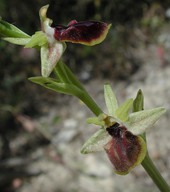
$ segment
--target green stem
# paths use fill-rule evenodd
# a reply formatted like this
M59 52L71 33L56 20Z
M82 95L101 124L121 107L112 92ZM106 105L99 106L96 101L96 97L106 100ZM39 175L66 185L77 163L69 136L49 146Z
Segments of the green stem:
M80 99L82 101L83 101L86 106L97 116L101 114L103 112L88 93L82 84L76 77L73 72L69 69L67 65L61 61L57 64L57 65L55 69L54 68L54 72L57 78L59 78L61 82L67 83L76 87L82 91L72 94L74 95Z
M83 101L88 108L97 116L98 116L102 113L104 112L100 109L100 108L91 97L86 91L83 91L83 94L81 94L77 97L82 101Z
M160 173L155 166L150 158L148 154L147 154L145 158L142 163L142 165L145 170L151 178L153 181L157 186L161 192L170 192L170 188L164 179L161 175Z

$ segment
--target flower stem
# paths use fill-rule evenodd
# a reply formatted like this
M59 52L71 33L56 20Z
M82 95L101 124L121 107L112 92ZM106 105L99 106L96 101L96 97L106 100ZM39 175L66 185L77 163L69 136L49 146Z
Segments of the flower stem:
M83 101L84 104L97 116L98 116L102 113L104 112L100 109L100 108L95 102L89 94L85 91L83 91L83 94L79 95L78 98L82 101Z
M78 89L82 91L75 93L75 96L79 98L96 116L101 115L99 114L103 113L103 112L88 93L82 84L77 78L74 74L68 67L66 64L61 61L60 61L57 66L54 70L54 71L56 75L60 80L62 82L71 84L78 88Z
M147 154L145 158L142 163L142 165L145 170L146 171L153 181L157 186L161 192L170 192L170 188L164 179L161 175L160 173L155 166L149 156L147 152Z

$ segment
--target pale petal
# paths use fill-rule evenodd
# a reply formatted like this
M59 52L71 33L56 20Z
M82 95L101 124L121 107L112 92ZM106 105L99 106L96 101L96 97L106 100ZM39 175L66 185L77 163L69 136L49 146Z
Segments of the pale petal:
M93 136L89 138L83 146L81 150L81 153L85 154L99 151L103 150L104 148L103 149L104 145L106 145L109 141L110 139L111 141L111 136L109 135L105 129L101 129L97 131Z
M125 125L128 129L130 131L135 135L137 135L141 134L145 132L156 123L156 121L167 111L164 108L160 107L161 108L156 108L148 110L138 111L140 112L131 113L127 122L125 122Z
M46 46L42 46L41 49L41 68L42 76L44 77L48 77L53 70L55 66L60 59L65 49L65 45L63 43L57 42L55 43L51 46L50 47Z

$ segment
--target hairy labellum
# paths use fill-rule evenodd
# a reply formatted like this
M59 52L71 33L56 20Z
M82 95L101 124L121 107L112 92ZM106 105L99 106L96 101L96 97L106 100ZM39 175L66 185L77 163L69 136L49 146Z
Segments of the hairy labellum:
M78 22L74 20L73 20L66 26L58 25L55 27L54 38L59 41L63 41L67 42L78 43L91 46L99 43L103 41L105 38L111 25L109 25L103 22L91 21L86 21Z
M140 163L141 163L141 159L144 158L145 150L145 145L143 140L141 137L133 135L130 131L128 131L126 127L117 123L105 129L109 132L108 133L112 136L112 138L104 147L105 150L111 162L114 166L115 170L118 174L126 174L133 168Z

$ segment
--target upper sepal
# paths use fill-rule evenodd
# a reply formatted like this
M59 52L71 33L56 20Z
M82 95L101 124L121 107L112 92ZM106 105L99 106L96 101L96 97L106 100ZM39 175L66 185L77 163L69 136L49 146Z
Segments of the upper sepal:
M116 118L114 119L121 120L123 122L127 121L128 119L129 111L131 110L133 103L133 99L129 99L125 101L122 105L119 106L118 103L117 99L110 85L109 84L105 84L104 87L104 93L105 101L108 111L109 116L113 116Z
M118 108L118 102L116 97L110 85L109 84L105 84L104 87L104 94L106 106L108 110L108 115L113 116L114 116L116 111Z
M68 24L68 26L57 25L55 28L54 37L57 41L63 41L67 42L78 43L86 45L91 46L101 43L105 38L111 26L111 24L107 24L103 22L91 21L84 21L78 22L74 20Z

